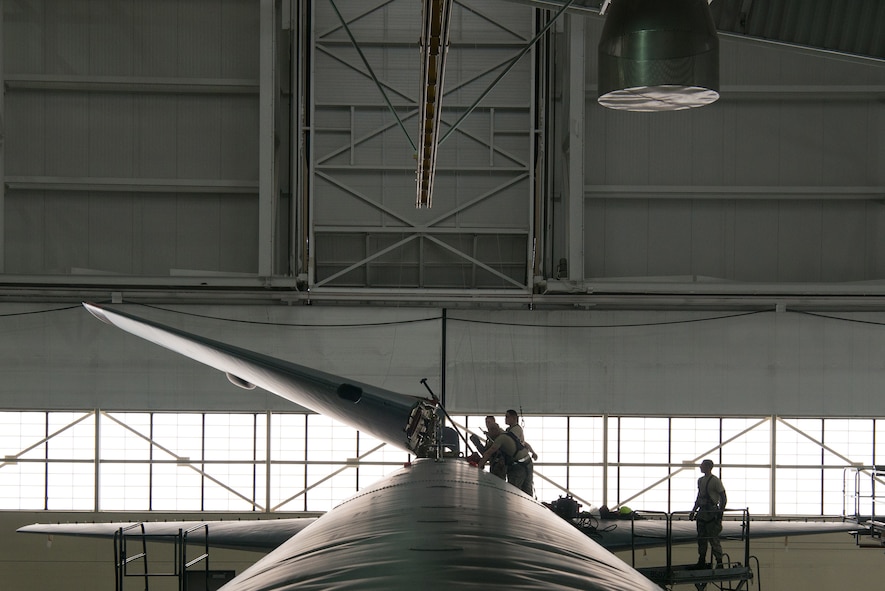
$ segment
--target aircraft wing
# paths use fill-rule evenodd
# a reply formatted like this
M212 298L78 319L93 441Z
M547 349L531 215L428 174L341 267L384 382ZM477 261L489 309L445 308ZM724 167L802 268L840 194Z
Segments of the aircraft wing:
M186 521L143 522L145 534L149 536L174 536L180 531L194 530L189 539L195 543L203 541L202 531L197 526L209 523L209 547L269 552L315 521L314 517L219 521L204 522ZM577 528L604 548L612 551L663 546L666 533L666 524L660 520L601 519L588 528L574 522ZM751 539L837 533L851 533L863 529L858 523L827 521L790 521L759 520L750 522ZM136 522L109 522L105 523L72 523L34 524L17 529L20 533L112 539L123 528L129 536L141 535L142 531ZM695 543L697 536L694 522L677 521L672 524L672 543ZM722 539L740 539L742 532L741 522L724 521Z
M607 519L593 520L589 523L585 520L571 522L580 530L607 549L614 551L626 550L631 548L660 547L665 545L667 523L661 519L640 519L635 520L625 519ZM751 540L756 539L846 532L851 533L863 528L856 523L834 521L751 520L749 524L749 535ZM671 535L673 544L688 543L695 543L697 539L696 523L685 520L673 520L671 524ZM721 539L743 540L743 526L741 521L732 521L725 519Z
M92 304L84 303L85 308L97 318L137 336L226 373L231 382L248 390L257 386L316 412L335 419L393 445L414 453L415 444L407 437L406 428L412 420L412 412L424 399L397 393L337 376L192 334L122 312Z
M113 539L122 528L124 535L135 537L143 535L163 541L158 537L168 537L170 542L181 532L188 532L188 543L203 543L207 532L210 547L254 551L269 552L314 522L317 518L298 518L218 521L205 522L197 521L77 523L33 524L17 529L21 533ZM207 529L201 528L205 524L209 525Z

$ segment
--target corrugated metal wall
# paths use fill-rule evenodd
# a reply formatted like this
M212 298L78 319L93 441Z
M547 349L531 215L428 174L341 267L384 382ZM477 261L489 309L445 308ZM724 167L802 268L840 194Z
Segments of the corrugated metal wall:
M410 395L427 395L419 380L427 378L434 392L444 395L449 412L476 414L499 413L506 408L522 408L526 414L720 416L885 417L885 400L880 391L885 375L883 313L832 313L821 316L789 311L753 313L626 311L447 311L431 308L176 306L164 311L130 304L125 310L183 330ZM182 411L236 411L295 410L292 404L260 390L247 392L230 384L221 373L98 322L79 306L53 311L44 304L3 304L0 308L0 368L5 382L0 394L3 409L86 409Z
M639 277L683 278L697 276L743 282L841 282L885 279L885 166L885 63L817 51L725 38L721 40L721 100L708 107L686 111L647 114L610 111L595 104L595 93L589 92L586 119L585 254L584 278ZM589 55L595 47L602 22L593 19L587 41ZM596 80L595 61L587 60L588 80Z
M97 273L168 276L174 268L216 272L253 272L257 271L258 5L251 0L151 2L136 0L30 0L4 3L6 113L5 273L27 275Z
M885 223L879 202L885 194L885 67L881 60L779 45L732 36L722 38L722 99L712 106L685 113L628 114L606 111L595 105L595 49L603 19L587 18L584 216L571 220L562 191L564 153L546 154L556 182L548 195L536 140L560 125L535 116L545 79L538 77L537 50L524 57L441 146L435 208L414 210L414 106L417 102L419 3L405 0L374 4L351 0L336 3L404 123L400 129L329 2L313 2L309 138L278 136L278 187L295 194L295 201L284 201L270 224L259 211L260 3L250 0L160 2L136 0L21 0L4 3L4 270L8 275L63 276L88 273L142 276L259 273L259 244L272 240L278 252L308 244L311 287L500 289L529 293L536 256L543 278L556 277L559 260L570 256L560 237L580 225L583 230L583 278L702 276L741 282L833 282L878 280L885 276ZM445 132L536 33L536 15L528 4L471 0L456 4L444 102ZM712 3L720 28L846 50L840 40L857 36L860 52L879 53L882 2L723 2ZM289 186L291 171L299 166L286 143L309 145L310 186ZM296 228L285 209L310 199L307 225ZM290 55L282 32L279 91L285 96ZM301 106L280 101L275 124L287 135L287 109ZM534 194L547 198L547 222L534 214ZM273 271L284 275L293 267L281 262Z

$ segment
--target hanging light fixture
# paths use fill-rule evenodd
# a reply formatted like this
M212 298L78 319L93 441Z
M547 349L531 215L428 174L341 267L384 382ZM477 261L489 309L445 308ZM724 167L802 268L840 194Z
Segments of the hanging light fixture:
M632 111L662 111L686 109L710 104L719 98L719 64L718 37L707 0L613 0L606 3L608 11L598 48L598 102L607 108Z

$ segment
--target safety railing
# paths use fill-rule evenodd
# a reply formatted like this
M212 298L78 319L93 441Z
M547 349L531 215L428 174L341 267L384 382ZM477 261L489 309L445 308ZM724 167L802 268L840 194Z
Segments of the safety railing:
M855 537L859 546L882 548L885 544L885 466L853 466L846 468L843 472L843 518L856 521L860 525L866 530L859 530Z
M179 529L175 534L148 534L144 522L120 527L114 534L115 591L123 591L126 577L138 577L144 579L144 591L149 591L149 580L154 577L177 577L179 591L208 591L209 572L208 553L208 524L199 524L187 529ZM160 542L171 543L173 547L172 570L152 570L148 560L148 542ZM205 570L205 588L201 590L188 589L187 573L194 565L202 564ZM189 535L202 530L202 552L193 557L189 557ZM130 553L130 546L133 543L140 546L134 553ZM136 565L142 565L138 572L132 572ZM168 561L160 563L168 565Z
M754 575L748 564L755 558L750 555L750 521L748 509L725 510L722 517L724 526L722 533L717 536L720 541L740 541L744 560L732 561L728 553L723 553L723 565L700 567L700 565L673 565L673 544L682 544L696 540L695 525L690 519L690 511L670 513L649 511L634 512L631 522L631 551L632 565L648 578L658 584L664 586L687 584L700 585L715 581L720 589L744 589ZM665 566L639 568L636 564L636 551L649 546L663 546L665 550ZM643 522L660 521L665 523L663 530L659 527L643 527ZM736 587L724 587L730 582L736 582ZM686 536L690 530L693 536ZM674 531L680 535L674 536Z

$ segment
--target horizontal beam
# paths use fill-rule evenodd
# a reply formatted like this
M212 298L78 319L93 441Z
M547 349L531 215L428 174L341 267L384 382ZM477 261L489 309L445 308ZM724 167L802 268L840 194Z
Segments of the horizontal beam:
M201 94L259 94L259 80L248 79L153 77L101 76L74 76L13 74L6 77L4 82L8 91L29 90L84 92L127 93Z
M166 276L140 277L67 275L63 276L5 275L0 296L6 302L40 302L78 305L82 301L112 301L162 302L166 304L214 303L304 305L313 303L375 305L380 306L409 304L472 309L564 309L628 310L645 309L670 310L734 310L885 311L885 283L745 284L709 281L705 283L653 281L594 281L580 282L542 281L534 288L495 289L367 288L313 287L308 291L301 278L281 277L233 277L211 276L200 277Z
M75 177L30 176L10 176L5 179L7 190L30 191L106 192L128 192L234 194L258 195L258 181L217 180L209 179L150 179L128 178Z
M584 197L590 199L692 199L751 199L760 200L767 199L816 200L885 200L885 186L706 186L666 186L644 185L584 185Z
M424 234L475 235L489 235L502 236L507 235L526 236L530 233L524 228L477 227L475 228L432 226L423 225L419 226L387 226L383 227L375 226L330 226L314 225L315 234L369 234L373 235L415 233Z

